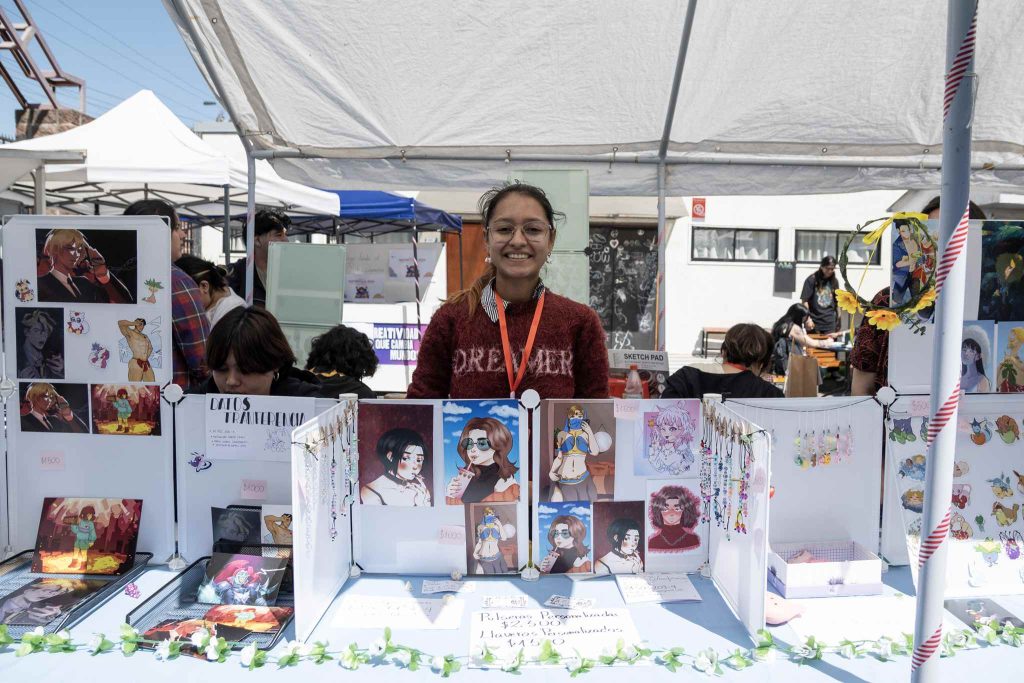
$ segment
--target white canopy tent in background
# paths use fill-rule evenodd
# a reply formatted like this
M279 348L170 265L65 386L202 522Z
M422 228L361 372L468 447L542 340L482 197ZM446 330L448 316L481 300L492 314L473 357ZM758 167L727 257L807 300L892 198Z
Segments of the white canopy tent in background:
M225 193L238 212L244 204L248 182L244 160L235 159L205 142L180 121L151 91L143 89L90 123L61 133L0 146L0 154L33 154L45 159L64 150L81 150L86 154L83 162L77 154L80 163L45 164L46 190L51 204L77 213L92 214L98 204L100 213L121 213L128 204L145 197L162 198L180 207L181 215L223 216ZM258 166L256 176L256 200L259 204L316 215L338 216L339 196L280 178L266 161ZM36 189L31 182L11 184L11 178L0 178L12 194L30 202Z

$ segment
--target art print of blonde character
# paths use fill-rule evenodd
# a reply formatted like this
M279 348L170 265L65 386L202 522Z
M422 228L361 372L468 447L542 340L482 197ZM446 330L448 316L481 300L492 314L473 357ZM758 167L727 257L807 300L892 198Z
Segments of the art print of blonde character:
M34 383L26 390L25 399L29 404L33 404L37 401L44 398L50 398L55 404L59 402L61 397L52 384L46 383Z
M79 230L73 229L53 229L47 235L43 248L43 254L54 260L62 249L74 246L84 251L88 244L83 234Z

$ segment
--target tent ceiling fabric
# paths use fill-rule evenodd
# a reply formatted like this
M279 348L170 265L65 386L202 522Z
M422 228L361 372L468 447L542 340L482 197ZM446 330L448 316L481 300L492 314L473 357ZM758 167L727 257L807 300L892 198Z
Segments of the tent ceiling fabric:
M67 150L82 150L87 154L84 163L46 164L47 188L60 199L81 202L83 212L91 213L93 199L124 205L144 196L143 186L148 184L150 196L164 198L173 203L193 203L188 213L204 215L223 215L223 185L229 185L233 196L246 191L247 175L245 158L237 159L214 148L187 127L149 90L142 90L87 124L59 133L0 146L0 151L9 150L8 154L25 153L44 154ZM257 161L257 202L266 206L289 207L312 214L336 216L340 213L337 194L304 186L281 178L266 161Z
M523 155L574 156L590 168L594 194L656 194L656 153L663 129L686 7L685 0L628 4L612 0L505 4L471 0L448 4L359 0L163 0L195 56L196 52L182 19L187 16L208 50L225 92L256 148L327 159L276 159L273 164L284 176L323 187L370 188L481 188L506 177L517 168L573 167L569 162L529 162ZM867 0L857 3L699 2L671 135L669 194L799 193L938 186L939 172L915 167L920 162L937 167L940 157L946 6L933 0ZM1024 4L1011 0L988 0L980 7L977 62L978 82L974 137L975 163L1016 164L1016 170L977 170L972 181L994 187L1024 186L1024 94L1018 79L1024 68Z

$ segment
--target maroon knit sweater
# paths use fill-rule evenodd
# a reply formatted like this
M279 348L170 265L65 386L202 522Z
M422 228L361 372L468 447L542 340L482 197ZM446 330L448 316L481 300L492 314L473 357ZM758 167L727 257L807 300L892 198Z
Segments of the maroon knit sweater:
M466 300L442 305L434 314L421 342L416 369L407 394L409 398L506 398L510 392L499 328L479 305L470 317ZM605 334L596 313L591 309L547 290L540 323L526 373L517 391L518 396L531 387L543 398L608 398L608 356L605 343ZM509 303L505 311L514 363L518 369L538 300L534 299L524 303Z

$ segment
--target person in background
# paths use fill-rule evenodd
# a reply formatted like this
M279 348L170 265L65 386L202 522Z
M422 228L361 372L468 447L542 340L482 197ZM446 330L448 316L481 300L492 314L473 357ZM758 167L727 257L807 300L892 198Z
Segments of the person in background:
M318 397L322 388L315 376L308 372L294 367L295 358L288 341L275 317L265 310L253 307L239 307L225 314L211 332L207 349L211 378L195 393L222 393L271 396Z
M702 398L705 393L720 394L729 398L782 398L784 393L779 388L761 378L762 374L770 369L773 351L773 340L771 335L758 325L750 323L743 323L732 326L727 332L721 346L722 373L709 373L693 367L682 367L670 376L661 398Z
M874 395L880 387L888 386L888 348L889 332L873 327L865 317L857 328L850 358L850 363L852 370L851 395L858 396ZM940 197L936 196L930 200L921 211L931 219L938 219L940 215ZM872 300L872 304L886 307L890 305L890 286L878 291ZM986 215L978 205L969 201L969 220L986 220ZM922 317L931 318L928 308L922 311Z
M779 375L786 374L789 356L793 350L804 353L807 348L828 348L833 342L829 340L819 340L811 338L807 333L815 329L813 320L810 316L808 309L801 303L792 305L782 317L774 323L772 328L773 348L773 373Z
M226 271L213 263L192 255L183 255L174 263L191 277L197 285L202 303L211 328L229 311L235 308L245 306L245 301L233 291L228 284Z
M378 360L372 344L366 335L344 325L339 324L323 334L313 339L305 368L316 375L322 385L322 396L326 398L338 398L339 394L353 393L362 399L376 399L376 393L361 381L364 377L370 377L375 373L378 366Z
M806 278L801 293L800 299L807 308L813 321L815 331L820 334L828 334L840 330L836 293L840 286L835 274L837 260L832 256L826 256L821 260L818 270Z
M281 211L264 209L257 212L254 219L254 263L252 304L261 308L266 306L266 282L269 247L272 242L287 242L287 232L290 226L290 218ZM243 257L234 263L229 270L229 285L241 298L246 299L246 279L247 257Z
M549 291L540 280L541 268L550 257L556 237L554 208L542 189L516 181L483 194L480 203L488 265L485 272L469 289L458 292L435 312L422 340L417 365L408 393L409 398L500 398L520 395L527 389L535 389L542 398L606 398L608 394L608 356L601 322L592 309Z
M171 230L171 303L173 335L173 382L186 390L193 390L201 386L209 374L206 364L206 342L211 330L201 302L201 296L195 282L184 271L174 264L182 255L185 234L175 210L169 203L161 200L141 200L132 204L124 211L124 215L156 215L168 218Z

